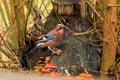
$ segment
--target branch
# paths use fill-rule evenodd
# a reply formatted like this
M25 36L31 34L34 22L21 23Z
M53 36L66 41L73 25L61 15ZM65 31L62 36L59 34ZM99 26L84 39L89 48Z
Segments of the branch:
M104 21L103 17L98 13L93 5L88 1L85 2L91 7L91 8L100 18L103 22Z

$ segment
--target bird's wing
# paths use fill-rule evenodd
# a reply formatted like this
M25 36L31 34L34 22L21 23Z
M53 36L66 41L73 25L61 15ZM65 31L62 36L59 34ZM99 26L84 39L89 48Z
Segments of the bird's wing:
M35 43L37 44L43 42L45 42L51 40L55 38L55 36L45 36L40 40Z
M53 30L49 32L45 35L48 36L55 36L55 31Z

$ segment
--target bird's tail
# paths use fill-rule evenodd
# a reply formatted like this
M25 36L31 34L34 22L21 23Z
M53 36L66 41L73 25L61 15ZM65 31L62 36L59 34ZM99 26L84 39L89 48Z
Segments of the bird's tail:
M43 43L38 43L27 55L31 54L31 53L41 46Z

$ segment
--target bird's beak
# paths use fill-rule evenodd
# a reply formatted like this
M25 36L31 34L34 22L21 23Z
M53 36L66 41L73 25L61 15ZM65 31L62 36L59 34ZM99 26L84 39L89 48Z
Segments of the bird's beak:
M62 29L66 26L63 24L58 24L60 27L60 29Z

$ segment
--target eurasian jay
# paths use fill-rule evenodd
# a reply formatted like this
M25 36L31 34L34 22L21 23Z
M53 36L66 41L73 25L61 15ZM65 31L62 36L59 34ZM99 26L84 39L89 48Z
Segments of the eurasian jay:
M63 27L65 26L62 24L57 24L55 28L51 31L45 35L41 36L40 39L36 42L36 46L27 54L33 53L32 52L38 48L45 48L46 47L54 53L57 53L56 49L57 50L59 49L53 47L57 44L58 41L62 39L64 31Z

